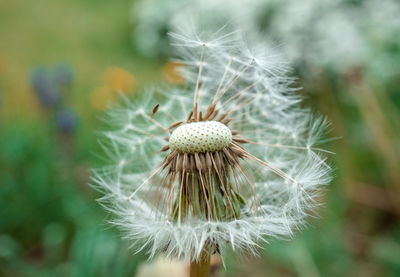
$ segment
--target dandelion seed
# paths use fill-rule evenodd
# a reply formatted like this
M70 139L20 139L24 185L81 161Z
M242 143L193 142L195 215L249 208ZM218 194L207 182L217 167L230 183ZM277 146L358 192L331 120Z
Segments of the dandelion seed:
M162 251L168 256L176 256L193 262L213 253L222 253L226 247L256 251L257 246L268 238L292 236L294 230L302 225L309 211L316 207L321 186L330 182L329 168L319 148L315 147L320 139L325 120L315 120L309 111L300 107L300 99L291 87L292 78L286 77L287 68L268 61L270 55L276 60L275 53L251 51L238 37L237 32L206 39L200 36L172 35L179 51L186 88L169 88L164 92L160 92L155 100L151 93L147 93L131 102L126 99L124 106L110 111L108 121L115 130L106 134L105 148L115 165L96 171L93 180L104 194L101 200L102 204L117 217L112 221L124 230L128 239L132 239L140 250L147 248L151 257Z

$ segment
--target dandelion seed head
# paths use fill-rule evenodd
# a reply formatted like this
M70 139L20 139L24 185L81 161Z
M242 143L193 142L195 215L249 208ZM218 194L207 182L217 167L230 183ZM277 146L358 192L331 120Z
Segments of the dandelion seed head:
M112 222L123 230L139 251L146 249L151 257L162 251L166 256L175 256L189 260L199 259L204 248L211 253L223 253L228 246L236 250L245 249L255 252L261 243L271 238L292 237L295 230L303 226L309 212L315 212L322 186L330 182L330 168L324 156L324 150L319 148L326 120L316 117L307 109L301 108L301 98L291 86L293 79L286 76L287 68L285 64L274 59L269 61L269 55L249 55L249 48L237 32L224 34L222 29L208 37L190 33L172 34L179 55L178 61L182 66L182 75L185 80L186 87L169 87L154 93L150 92L138 95L133 102L123 96L124 104L110 111L106 120L114 130L105 132L102 146L111 165L94 171L93 183L104 195L99 201L111 213L115 215Z

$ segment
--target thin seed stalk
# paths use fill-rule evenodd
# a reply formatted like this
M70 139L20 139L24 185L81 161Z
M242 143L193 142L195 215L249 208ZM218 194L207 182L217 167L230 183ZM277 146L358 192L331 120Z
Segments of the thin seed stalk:
M180 177L183 183L180 187L183 191L178 191L177 197L176 197L172 206L172 219L177 220L180 218L184 221L187 217L189 212L190 211L194 217L205 220L213 220L222 221L240 218L241 214L241 208L246 202L242 200L246 197L235 189L232 185L227 172L219 175L215 173L208 178L205 173L201 178L198 172L194 173L184 173L188 178Z
M210 275L210 265L211 255L205 250L207 249L203 249L201 256L199 261L195 261L191 262L190 267L190 277L209 277Z
M171 219L179 224L183 221L195 219L221 222L241 218L241 209L246 203L246 194L239 192L239 184L236 178L231 178L234 173L236 168L240 169L238 159L242 158L233 150L230 148L223 151L201 153L189 153L177 154L173 156L165 163L169 164L171 183L179 182L178 188L176 192L175 199L171 205ZM190 277L210 277L210 265L211 253L220 253L218 242L214 241L206 241L205 245L199 257L192 257L194 258L190 265ZM175 185L170 185L171 192L168 194L172 196Z

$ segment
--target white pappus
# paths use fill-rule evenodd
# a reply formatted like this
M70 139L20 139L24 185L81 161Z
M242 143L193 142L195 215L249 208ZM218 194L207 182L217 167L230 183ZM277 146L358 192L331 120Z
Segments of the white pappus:
M225 34L223 29L211 35L193 34L171 34L179 54L182 72L186 82L185 87L167 88L155 93L146 92L132 100L125 99L124 104L108 112L106 120L113 130L104 132L103 148L111 165L94 171L93 182L95 187L105 195L99 201L115 216L111 221L121 228L139 250L147 249L152 256L159 252L192 261L200 258L203 252L222 253L226 247L255 251L261 242L273 237L291 237L294 230L302 226L307 216L319 203L321 188L330 182L330 169L318 144L322 142L322 134L327 121L316 117L307 109L301 107L301 97L291 86L294 79L287 77L288 68L270 48L247 46L237 32Z

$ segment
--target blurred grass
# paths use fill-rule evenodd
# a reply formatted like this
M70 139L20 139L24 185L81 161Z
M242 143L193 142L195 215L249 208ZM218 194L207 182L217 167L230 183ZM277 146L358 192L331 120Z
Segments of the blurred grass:
M164 72L172 64L163 65L163 61L147 60L136 53L132 46L130 16L132 1L78 0L63 1L35 0L0 1L0 276L133 276L138 263L144 259L143 255L135 255L115 229L105 224L105 213L95 201L97 194L88 187L89 169L99 162L94 153L99 152L95 131L99 129L98 111L92 100L93 93L100 88L104 94L112 93L106 85L105 77L111 68L119 68L118 81L123 85L137 81L137 91L164 78ZM336 169L336 179L325 195L327 204L319 212L319 218L311 220L309 228L299 234L295 241L272 241L260 254L260 258L238 262L235 254L228 255L225 276L400 276L400 269L399 186L399 140L400 80L383 83L371 76L366 76L356 83L327 71L319 75L319 79L304 83L310 104L328 116L333 126L331 137L342 137L332 142L330 148L338 153L333 157ZM64 104L75 109L79 117L79 126L72 134L62 134L56 129L53 111L42 109L30 85L31 70L38 65L52 66L60 62L67 62L74 70L75 79Z
M98 196L87 186L89 172L97 146L95 131L98 127L97 111L91 105L90 96L97 86L102 85L104 72L111 66L122 68L136 75L143 86L160 76L158 62L149 63L137 57L131 48L129 17L130 1L46 1L40 0L33 3L29 1L0 2L0 91L1 95L0 116L0 276L132 276L137 264L142 258L127 249L128 245L120 240L119 234L104 224L104 213L94 199ZM35 65L52 66L60 61L68 63L74 70L75 79L72 88L67 94L66 104L77 110L80 124L75 134L67 138L56 131L52 113L42 109L30 86L30 73Z
M39 0L34 2L20 0L0 3L0 32L1 36L0 59L2 63L0 80L3 92L2 115L24 117L30 116L36 117L38 113L37 107L31 104L36 101L30 91L28 79L33 65L52 65L61 61L67 61L76 71L77 78L70 100L79 111L83 120L90 118L92 111L86 108L89 102L89 95L100 81L102 74L106 67L113 66L121 67L134 74L142 86L160 78L159 64L155 62L149 63L142 59L132 51L130 22L129 17L132 1L103 1L83 0L61 1Z

